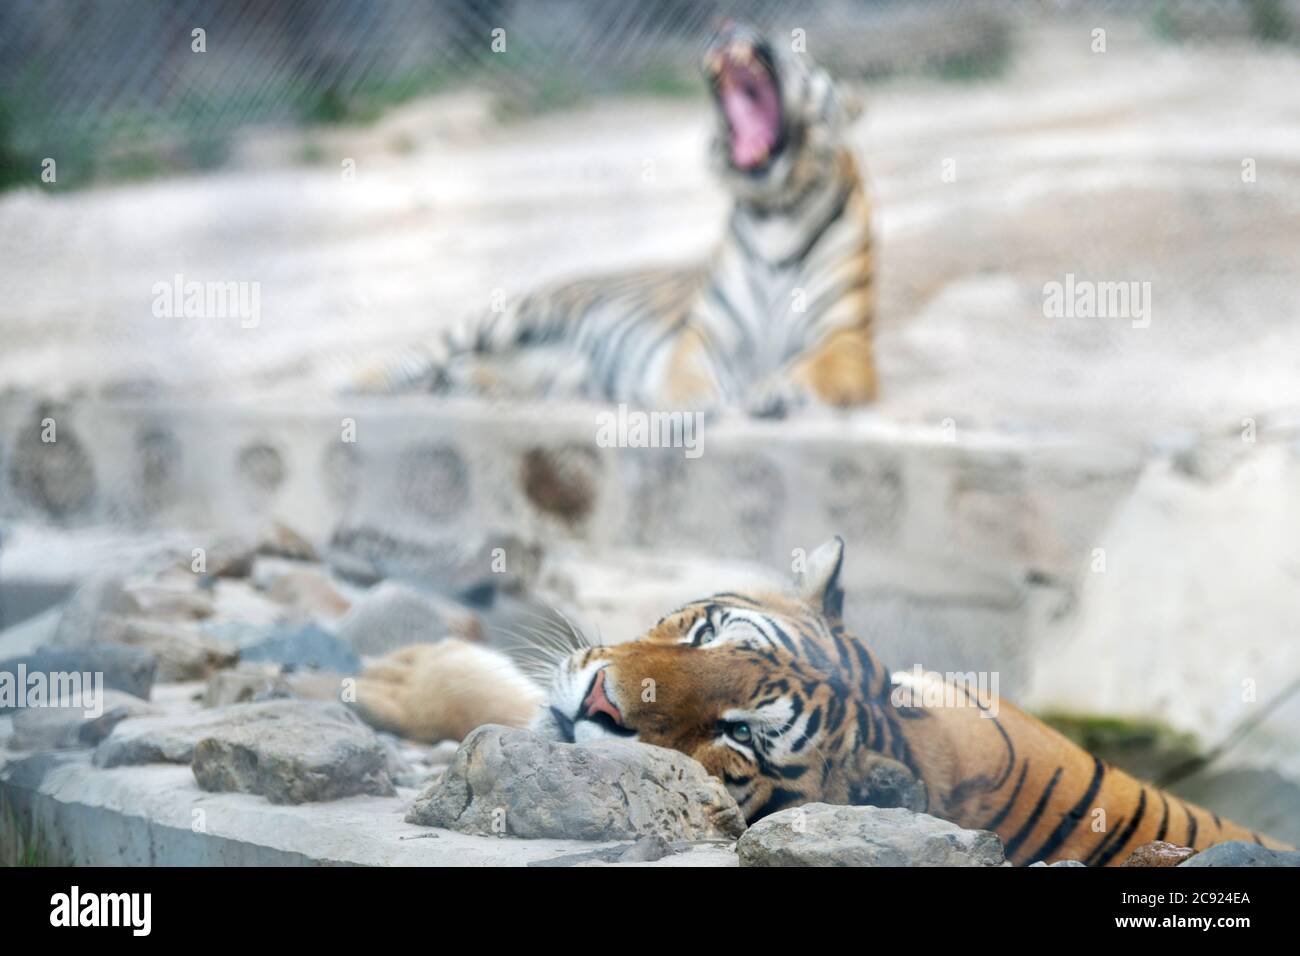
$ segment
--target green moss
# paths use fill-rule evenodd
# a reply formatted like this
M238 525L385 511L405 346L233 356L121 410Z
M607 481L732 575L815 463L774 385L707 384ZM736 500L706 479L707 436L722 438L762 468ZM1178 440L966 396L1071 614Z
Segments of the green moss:
M1158 779L1174 768L1199 759L1201 751L1193 735L1173 729L1159 722L1110 716L1088 715L1059 712L1044 712L1036 716L1091 753L1112 765L1147 780Z

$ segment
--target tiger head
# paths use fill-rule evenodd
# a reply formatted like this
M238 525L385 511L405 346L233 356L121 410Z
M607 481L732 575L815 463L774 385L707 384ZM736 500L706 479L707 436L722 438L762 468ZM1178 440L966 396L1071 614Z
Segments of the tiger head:
M711 153L714 168L738 200L762 207L782 207L803 194L813 184L832 180L840 154L845 148L845 131L857 109L837 91L829 76L803 53L795 52L791 41L774 42L743 25L728 22L712 37L701 64L716 106L716 124Z
M580 649L557 663L547 702L533 729L569 742L587 743L609 738L636 740L684 752L725 783L749 821L784 807L810 801L845 804L867 802L862 788L881 755L870 750L878 698L888 677L863 645L845 633L840 619L843 594L839 581L844 542L837 538L815 551L796 591L788 594L721 594L693 602L664 618L634 642Z

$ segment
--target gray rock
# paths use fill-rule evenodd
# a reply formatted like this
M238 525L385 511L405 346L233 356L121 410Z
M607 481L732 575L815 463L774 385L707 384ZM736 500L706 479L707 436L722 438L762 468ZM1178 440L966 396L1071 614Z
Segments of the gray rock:
M361 662L355 651L341 639L312 622L275 627L263 640L245 647L240 655L241 660L270 662L291 668L308 668L333 671L345 674L354 674L360 670Z
M256 547L258 554L282 557L305 562L315 562L320 560L317 549L307 537L282 522L273 520L267 530L261 535Z
M947 821L901 808L809 804L777 812L755 823L741 837L736 847L742 866L1003 866L1005 861L1002 843L992 832L963 829Z
M375 732L385 751L387 771L395 786L409 788L422 788L429 784L434 771L428 761L428 748L413 745L394 735L384 732Z
M621 852L617 858L618 862L653 862L675 853L671 845L661 834L655 833L641 838Z
M234 665L239 655L233 646L210 633L197 623L183 620L156 620L108 615L101 619L100 638L107 643L114 643L146 648L155 654L157 661L157 679L164 682L206 679L217 670Z
M1031 867L1087 867L1083 862L1075 860L1062 860L1049 864L1043 861L1036 862L1029 865Z
M91 577L69 599L51 643L52 648L68 649L121 644L143 647L154 652L157 660L157 678L166 682L206 677L213 669L234 663L233 649L202 631L193 621L212 613L212 599L196 590L173 583L125 586L121 575L108 573Z
M207 545L202 573L204 579L210 581L217 578L244 578L250 574L254 558L257 552L257 540L251 536L233 535L221 538ZM177 561L177 566L189 570L193 573L194 565L191 554L187 554Z
M347 613L352 604L352 599L330 575L324 566L283 558L260 556L254 561L251 577L253 584L265 593L268 598L292 610L297 616L335 618Z
M95 765L103 768L154 763L188 763L192 757L194 745L210 727L219 726L225 715L215 710L201 715L142 717L115 728L113 733L96 747L92 760Z
M196 742L190 766L200 787L211 792L237 791L263 795L273 803L298 803L331 800L359 794L389 796L396 792L388 772L389 755L373 733L340 704L293 701L295 709L267 715L268 719L225 726ZM244 708L268 706L251 703Z
M88 646L103 643L102 631L107 616L130 611L134 604L125 592L125 578L118 573L108 572L92 576L73 592L65 607L50 646L63 649Z
M18 675L20 666L25 668L27 673L102 673L105 687L121 691L146 700L151 694L157 670L157 656L151 651L143 648L114 644L105 644L72 649L42 648L31 654L0 662L0 671ZM9 712L4 708L0 708L0 713Z
M104 767L163 762L190 763L200 787L214 791L237 791L261 794L277 804L324 800L357 794L391 795L395 792L386 770L388 755L376 735L340 703L314 701L277 700L258 703L238 704L183 716L143 717L122 723L93 753L94 765Z
M671 841L733 838L744 830L743 815L723 785L693 760L675 751L641 744L612 741L586 746L558 743L529 732L487 724L469 733L443 777L421 794L407 816L407 822L477 834L612 841L658 834Z
M223 537L211 543L206 549L204 573L207 579L248 577L252 571L255 558L259 555L282 557L302 561L319 561L316 549L306 538L279 522L272 522L270 527L259 535L240 534ZM188 555L178 562L179 567L192 570L192 558Z
M1300 867L1300 851L1280 851L1268 849L1251 842L1241 841L1230 841L1209 847L1179 865L1179 867Z
M243 703L291 697L295 696L277 665L252 662L241 662L237 667L217 672L209 678L204 695L204 706L210 708Z
M654 862L677 853L684 847L690 847L690 843L671 844L657 833L641 838L630 844L622 844L528 863L528 867L569 867L601 864Z
M123 595L122 603L127 612L135 616L166 620L198 620L212 616L215 611L214 603L210 593L199 589L196 585L198 578L189 581L155 582L128 586Z
M384 581L367 590L339 623L339 637L360 654L378 656L411 644L434 642L450 635L472 640L482 640L482 628L475 614L457 603L428 594L402 582Z
M339 526L331 537L326 560L342 577L370 585L387 577L419 582L436 582L440 591L462 597L490 595L499 589L511 592L520 590L535 579L541 558L541 548L511 534L486 531L475 535L462 531L406 536L400 536L375 527L363 526Z
M12 716L13 734L8 745L15 750L54 750L93 746L105 738L119 722L125 718L156 714L156 710L145 701L120 691L105 689L102 698L93 709L99 714L87 717L87 707L83 706L82 694L58 699L57 706L24 709Z

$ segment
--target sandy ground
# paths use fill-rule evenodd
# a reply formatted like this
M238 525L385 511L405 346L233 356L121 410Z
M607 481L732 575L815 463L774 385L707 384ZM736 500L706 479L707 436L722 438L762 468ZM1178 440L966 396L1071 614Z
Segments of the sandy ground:
M1285 53L1175 46L1112 29L1107 54L1092 54L1085 26L1034 30L1006 77L973 85L910 78L874 87L855 137L878 194L883 256L880 343L884 396L876 415L1020 429L1061 428L1158 439L1194 428L1239 428L1240 418L1300 404L1300 241L1300 59ZM719 234L726 200L705 170L706 104L700 101L618 101L502 127L492 122L484 97L467 94L410 105L374 128L306 134L320 160L302 165L304 133L264 133L238 147L238 164L220 174L52 194L22 191L0 198L0 384L64 395L171 385L219 399L319 393L350 360L413 338L488 303L496 289L515 295L551 278L699 256ZM158 318L152 313L153 287L179 274L190 280L259 282L261 324L242 329L237 318ZM1043 286L1071 274L1091 281L1151 283L1150 327L1136 329L1128 318L1045 317ZM1256 182L1242 182L1242 160L1255 160ZM345 158L357 161L354 181L340 175ZM942 176L947 159L955 161L956 181Z

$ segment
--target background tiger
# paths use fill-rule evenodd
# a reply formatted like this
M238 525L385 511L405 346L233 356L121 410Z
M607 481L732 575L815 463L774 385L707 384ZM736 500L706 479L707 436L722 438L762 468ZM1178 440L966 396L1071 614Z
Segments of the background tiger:
M406 349L368 368L349 384L355 391L445 390L507 395L565 395L631 402L649 407L698 409L742 402L757 414L775 414L811 398L834 406L871 401L878 391L872 345L874 281L870 202L844 133L850 114L827 74L784 43L771 43L744 26L727 25L712 39L702 63L717 111L712 161L735 201L723 240L707 264L574 282L527 296L504 310L486 313L428 345Z
M886 667L843 626L840 575L844 544L838 537L816 551L797 592L791 595L721 593L672 613L635 642L582 649L558 662L545 711L534 728L579 744L608 736L633 739L686 752L723 781L751 822L782 808L813 801L841 804L870 802L863 788L873 766L884 757L905 764L926 786L929 812L964 827L993 830L1003 839L1008 858L1017 864L1073 858L1095 866L1121 864L1135 846L1158 839L1200 849L1226 840L1252 840L1273 849L1284 845L1163 792L1103 763L1036 719L1000 700L996 709L955 687L957 706L921 706L917 698L898 697ZM654 680L654 700L644 700L645 680Z

